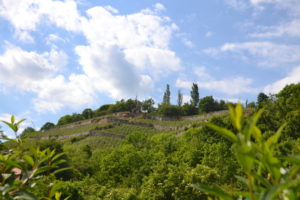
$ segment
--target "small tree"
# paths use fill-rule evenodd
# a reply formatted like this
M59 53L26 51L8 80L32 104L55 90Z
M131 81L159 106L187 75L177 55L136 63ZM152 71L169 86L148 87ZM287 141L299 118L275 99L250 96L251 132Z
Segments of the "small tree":
M163 97L163 104L164 104L170 105L170 87L168 83L166 86L166 90Z
M199 111L201 112L205 112L205 113L214 111L215 109L215 101L212 96L207 96L203 98L202 98L199 103Z
M177 118L181 116L182 114L182 112L181 107L173 105L164 104L160 104L162 105L159 105L158 109L158 113L162 116L167 117L172 117Z
M144 100L142 103L142 110L147 112L148 113L149 113L155 110L155 108L153 107L155 103L153 99L151 97L150 99Z
M37 131L35 129L31 127L26 127L28 128L25 128L22 132L20 136L23 137L30 133Z
M178 99L177 100L178 106L182 106L183 98L182 94L180 90L178 90Z
M199 94L198 85L195 83L193 83L191 91L191 105L194 105L192 106L197 107L199 102Z
M260 92L257 98L257 104L259 108L263 107L263 106L269 99L269 98L266 94L261 92L261 94Z
M49 130L55 127L55 124L50 122L46 122L41 128L40 131L44 131Z
M84 110L81 115L82 115L84 119L89 119L93 117L94 115L94 113L92 109L88 108Z

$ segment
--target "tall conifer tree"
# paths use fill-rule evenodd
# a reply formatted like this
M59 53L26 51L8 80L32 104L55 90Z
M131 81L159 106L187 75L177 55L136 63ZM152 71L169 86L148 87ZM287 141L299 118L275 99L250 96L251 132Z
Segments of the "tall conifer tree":
M165 104L169 105L170 103L170 87L168 83L166 86L166 90L163 97L163 104Z
M178 90L178 97L177 102L178 106L182 106L183 97L181 92L182 91Z
M195 106L193 107L198 107L199 101L199 94L198 85L195 83L193 83L191 91L191 105Z

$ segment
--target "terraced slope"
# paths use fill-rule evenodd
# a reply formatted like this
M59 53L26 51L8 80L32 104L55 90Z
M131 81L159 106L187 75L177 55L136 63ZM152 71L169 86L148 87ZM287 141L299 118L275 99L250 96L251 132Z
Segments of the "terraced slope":
M141 116L136 117L132 118L126 118L126 114L111 115L93 119L81 121L74 123L66 125L43 132L34 132L29 135L29 139L34 140L45 140L52 139L65 140L74 137L79 137L100 136L116 138L121 139L125 138L129 133L138 132L142 132L148 134L154 134L166 132L173 132L177 137L183 134L184 130L192 126L197 127L202 126L203 123L207 121L214 116L219 115L223 115L228 112L224 111L217 112L206 114L189 117L185 117L179 120L165 120L149 119L141 118Z

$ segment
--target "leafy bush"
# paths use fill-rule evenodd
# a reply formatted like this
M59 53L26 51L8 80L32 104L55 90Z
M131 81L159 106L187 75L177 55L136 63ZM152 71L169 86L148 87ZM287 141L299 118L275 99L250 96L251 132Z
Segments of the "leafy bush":
M46 149L42 150L39 148L31 148L27 151L22 140L19 137L17 133L19 125L23 120L15 123L15 117L11 116L11 122L2 121L6 124L15 132L16 139L11 139L3 135L2 135L0 139L3 140L9 141L14 144L14 148L5 152L1 152L0 159L0 171L1 175L0 182L0 199L5 199L9 200L16 199L34 200L39 199L54 199L59 200L62 194L56 191L58 187L53 184L55 174L66 170L66 168L57 169L59 165L65 162L65 160L60 159L64 153L56 154L55 150ZM43 190L39 189L43 188Z
M194 186L202 191L203 191L223 199L236 199L237 196L254 200L262 199L266 200L279 199L299 199L300 181L299 172L300 174L300 158L297 156L291 156L280 158L276 156L275 148L284 127L284 125L273 135L263 141L262 133L256 124L263 111L262 109L248 121L244 120L242 107L239 103L236 107L230 107L230 114L232 122L237 132L236 134L229 130L210 123L208 126L220 133L224 137L233 143L236 154L236 157L244 172L244 176L238 176L237 178L247 186L247 191L242 193L237 191L232 194L226 192L215 186L209 186L200 184Z
M166 117L178 117L182 116L182 111L181 107L173 105L166 104L163 104L159 105L158 109L158 113L163 116Z

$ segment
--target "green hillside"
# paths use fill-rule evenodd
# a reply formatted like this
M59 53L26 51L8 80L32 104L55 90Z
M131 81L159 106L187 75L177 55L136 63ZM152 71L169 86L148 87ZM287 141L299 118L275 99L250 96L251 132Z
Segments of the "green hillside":
M300 117L300 84L288 86L275 96L264 96L259 93L257 102L245 106L229 104L230 111L222 111L202 112L189 116L183 114L172 116L159 113L132 112L120 109L116 111L103 113L99 116L92 114L86 119L66 123L68 117L62 117L56 125L50 129L23 134L23 144L14 145L12 141L0 145L3 155L9 154L9 149L16 148L20 145L22 150L21 162L32 163L30 158L22 156L32 149L56 149L56 153L64 152L63 158L67 162L57 165L56 169L64 167L70 168L53 176L42 175L42 181L37 182L38 187L22 186L35 195L44 196L48 194L46 189L51 181L57 185L56 191L61 192L61 198L92 200L96 199L161 200L223 199L300 199L300 161L299 157L300 149ZM168 105L164 109L177 113L178 106L172 107ZM126 105L126 101L121 101L112 106ZM87 111L94 114L101 111ZM80 115L72 116L81 119ZM33 161L38 157L31 156ZM30 168L25 164L24 169ZM7 169L2 168L2 173Z

